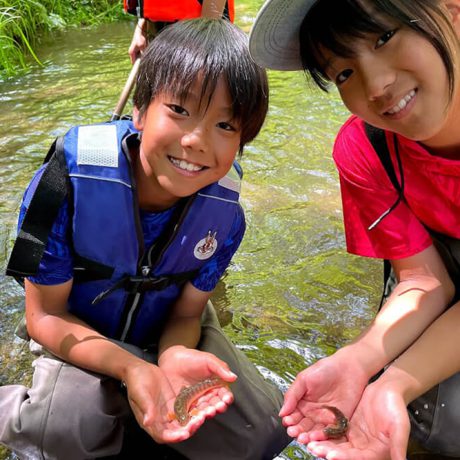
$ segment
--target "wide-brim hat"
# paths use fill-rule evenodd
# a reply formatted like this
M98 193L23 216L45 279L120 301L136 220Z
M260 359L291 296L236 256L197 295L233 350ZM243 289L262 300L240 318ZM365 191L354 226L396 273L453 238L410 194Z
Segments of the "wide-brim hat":
M249 42L249 46L250 52L253 58L260 66L276 70L299 70L303 69L300 55L299 36L300 28L304 18L313 5L318 1L316 0L267 0L258 13L250 33Z

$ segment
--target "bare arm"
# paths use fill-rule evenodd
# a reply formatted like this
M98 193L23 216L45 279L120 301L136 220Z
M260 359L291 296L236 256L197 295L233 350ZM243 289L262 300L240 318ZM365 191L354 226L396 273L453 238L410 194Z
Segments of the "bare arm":
M204 0L202 5L202 9L201 16L204 17L215 18L217 19L222 17L226 2L226 0Z
M400 261L393 262L393 266L400 282L395 291L368 331L354 344L358 353L365 354L360 347L367 345L371 347L368 358L374 356L380 365L389 359L390 364L379 378L365 387L351 418L346 442L336 445L329 441L308 444L309 449L316 455L327 456L332 450L338 458L345 460L361 458L405 460L410 430L410 424L406 405L438 383L460 370L460 358L458 354L460 331L460 302L445 311L453 298L454 287L436 250L431 247L417 255Z
M391 261L399 282L395 289L370 326L352 343L337 353L350 353L359 360L369 377L393 360L411 346L434 320L442 314L454 296L454 288L443 262L433 245L418 254L401 260Z
M163 331L159 344L159 355L168 348L173 345L182 345L188 348L195 348L199 340L201 327L200 321L202 313L211 293L198 290L189 282L183 288L181 295L175 303L167 323Z
M201 333L201 316L211 293L198 290L189 281L183 288L181 295L175 303L159 342L159 356L158 363L160 368L168 378L177 393L183 388L194 384L211 377L218 376L224 381L231 383L236 379L236 375L232 373L227 364L213 354L195 349L199 341ZM223 386L213 390L200 399L197 409L207 417L212 417L219 413L224 412L233 401L233 395L227 387Z
M338 445L328 441L307 445L313 454L328 457L329 452L334 452L335 458L346 460L352 460L357 458L405 460L407 456L407 447L411 426L407 409L407 404L434 386L460 370L460 359L458 351L460 332L460 303L456 303L431 323L425 330L385 371L376 381L367 385L351 418L345 442Z
M113 343L67 311L67 302L72 286L72 280L59 285L48 286L35 284L25 280L26 302L26 319L28 331L31 337L51 352L66 361L86 369L116 378L125 381L127 369L132 366L142 364L141 360Z
M159 367L139 358L115 344L67 311L67 302L72 286L72 281L53 286L38 285L25 280L26 296L26 318L28 331L31 337L53 353L68 362L83 368L119 379L126 383L129 403L140 426L157 442L178 442L189 438L201 424L203 420L198 420L183 428L172 425L169 415L175 395L170 383Z
M145 49L147 45L147 41L145 33L146 19L140 18L137 23L136 27L135 27L131 43L129 47L128 53L130 57L131 62L133 65L137 58L140 57L141 52Z
M300 373L285 396L285 402L281 411L283 422L288 427L288 434L303 443L324 440L324 433L316 428L318 423L329 423L314 412L323 404L334 405L342 409L347 416L352 418L351 428L359 432L359 427L364 427L367 436L380 432L383 425L385 431L384 436L375 436L376 444L397 442L398 451L404 448L408 431L407 413L402 397L412 398L431 386L441 375L446 376L456 367L460 369L460 360L457 355L452 365L440 358L439 340L444 348L450 349L450 356L454 356L459 347L453 345L454 337L458 337L458 324L451 315L460 314L452 309L444 313L454 294L453 284L436 249L432 246L416 255L392 263L399 282L389 299L369 327L352 342L329 357L320 360ZM384 374L372 384L368 385L368 380L385 366L393 362ZM322 444L312 453L324 453ZM438 361L434 367L426 359L436 360L436 354ZM396 442L392 433L400 433ZM451 335L443 339L449 328ZM355 448L352 443L345 448ZM391 385L395 382L400 386ZM334 448L333 442L329 447ZM363 449L367 448L364 442Z
M435 320L412 346L392 363L377 383L386 387L391 387L401 395L407 404L437 384L460 371L459 343L460 333L460 302L457 303Z

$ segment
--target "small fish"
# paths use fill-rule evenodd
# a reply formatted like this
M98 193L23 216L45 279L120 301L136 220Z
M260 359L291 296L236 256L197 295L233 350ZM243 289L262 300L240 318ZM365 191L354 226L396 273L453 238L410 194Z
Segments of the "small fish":
M212 389L219 387L225 387L229 385L226 382L217 377L213 377L201 381L191 386L182 388L175 400L174 405L174 416L182 426L187 424L190 419L191 414L189 413L189 409L193 402L197 400L202 395Z
M326 405L322 407L332 412L335 416L336 420L336 424L326 426L322 431L330 438L338 438L343 436L346 432L348 428L348 420L342 412L337 408L333 406L328 406Z

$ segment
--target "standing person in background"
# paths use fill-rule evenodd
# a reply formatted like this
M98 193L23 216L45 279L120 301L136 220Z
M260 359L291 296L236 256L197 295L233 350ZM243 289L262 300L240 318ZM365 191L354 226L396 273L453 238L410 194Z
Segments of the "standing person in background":
M128 52L132 63L137 59L142 51L146 48L148 41L157 35L161 29L167 25L180 20L198 17L219 18L224 18L234 22L234 7L233 0L150 0L144 1L140 0L124 0L124 7L126 11L139 17Z
M335 142L333 156L339 172L348 252L358 255L388 260L396 277L396 285L374 320L354 341L300 373L286 394L281 415L290 435L306 445L317 456L338 460L405 460L410 431L424 447L428 459L432 453L460 458L460 271L460 0L268 0L259 13L251 32L250 49L255 61L266 67L281 70L305 70L323 90L333 83L352 115L339 132ZM329 439L327 426L333 416L327 405L339 408L350 421L342 417L336 439Z

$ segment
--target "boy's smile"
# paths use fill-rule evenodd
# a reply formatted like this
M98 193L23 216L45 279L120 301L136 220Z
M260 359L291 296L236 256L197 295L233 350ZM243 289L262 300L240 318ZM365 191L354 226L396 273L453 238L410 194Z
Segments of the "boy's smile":
M183 171L194 172L202 170L204 167L186 161L182 159L178 159L171 156L168 157L172 164Z
M239 121L233 119L232 102L230 98L225 80L221 77L209 102L208 95L201 96L201 82L196 80L184 101L175 96L167 94L159 94L152 101L144 114L139 118L135 112L134 125L142 134L138 160L134 165L140 205L143 209L158 210L172 206L179 198L189 196L226 175L232 165L240 145L241 137Z

